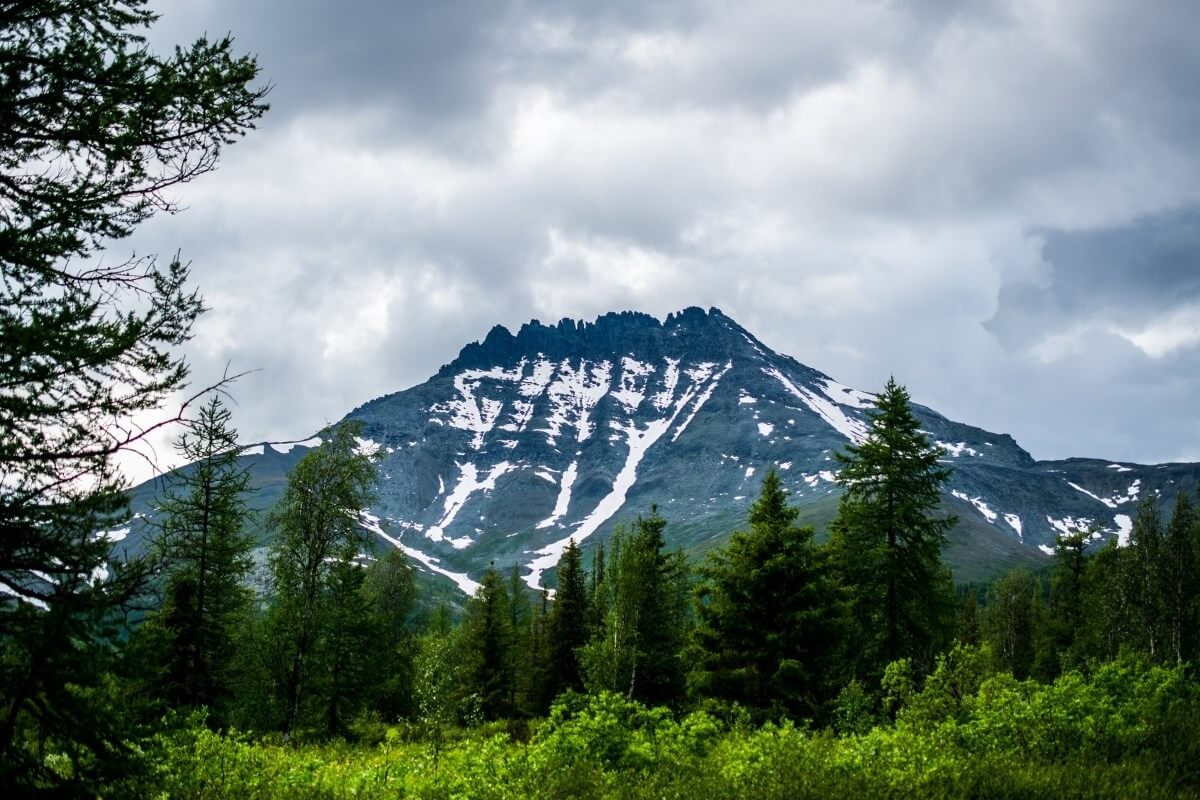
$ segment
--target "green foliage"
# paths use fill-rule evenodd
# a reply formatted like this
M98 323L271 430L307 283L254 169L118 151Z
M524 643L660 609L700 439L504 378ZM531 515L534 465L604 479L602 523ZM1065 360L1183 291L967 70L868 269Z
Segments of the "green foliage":
M111 645L125 607L142 592L149 565L137 559L106 566L112 544L95 533L120 526L129 515L114 458L171 419L161 405L186 386L187 367L178 354L203 306L178 259L164 266L152 258L105 258L102 249L160 210L173 208L170 190L215 168L221 147L239 138L265 110L264 90L248 88L259 70L253 58L233 56L231 40L200 40L160 58L148 48L144 33L156 17L143 0L52 0L0 6L0 202L5 210L0 225L0 548L0 728L0 784L16 792L50 788L85 793L139 764L126 742L136 731L109 689L119 661ZM128 422L160 412L160 423L139 427ZM40 757L44 748L60 755L52 764Z
M367 538L359 523L360 510L369 506L376 473L368 457L357 454L357 439L361 432L360 423L346 422L326 432L327 440L304 456L291 472L284 495L269 519L277 535L270 554L272 603L266 620L270 647L284 659L274 664L275 682L279 689L283 715L278 725L287 738L300 722L305 701L312 700L307 710L320 717L328 731L336 714L333 698L306 697L321 673L320 666L307 663L316 654L338 659L337 645L320 653L315 649L330 644L327 635L338 626L338 603L357 589L347 586L349 562L366 547Z
M480 587L468 604L462 631L462 655L464 659L464 695L473 699L478 705L478 710L484 719L493 720L511 715L515 709L516 686L515 663L515 643L511 620L510 599L503 580L492 564L482 578Z
M602 581L598 584L596 603L606 611L593 630L591 641L578 652L587 687L590 692L611 691L646 702L665 704L680 702L685 691L685 675L681 653L691 621L688 613L690 572L683 553L666 554L663 531L667 523L654 506L649 516L639 516L632 532L614 531Z
M247 511L244 497L249 487L249 471L238 462L239 447L229 412L214 395L188 424L175 446L183 462L191 465L172 474L168 488L158 500L161 521L151 544L165 568L165 595L161 610L149 618L141 633L151 636L161 633L164 664L161 693L175 707L208 707L212 724L222 724L221 709L230 696L236 629L249 612L251 594L245 583L252 564L250 553L255 541L246 529Z
M794 525L798 510L791 506L773 468L764 477L761 493L749 512L750 531L735 533L726 547L713 551L700 571L701 582L697 590L694 667L688 679L693 695L739 704L762 717L790 716L795 718L820 716L833 691L830 682L839 655L841 630L837 587L831 578L823 553L812 544L813 529Z
M989 644L999 669L1010 673L1019 679L1027 678L1033 669L1037 653L1035 649L1035 629L1041 619L1041 588L1034 576L1023 570L1016 570L1001 578L988 590L987 602L982 615L983 638ZM1044 654L1057 652L1044 644L1040 650Z
M905 389L890 379L869 413L868 435L860 445L847 445L846 452L836 454L841 467L838 482L844 489L837 518L832 522L830 543L840 578L848 590L858 675L877 677L885 665L900 657L914 658L923 670L932 666L934 656L947 642L953 614L953 587L948 570L941 564L940 553L955 519L935 517L942 486L950 471L939 463L941 453L920 430Z
M1015 798L1194 796L1200 788L1196 767L1200 736L1188 718L1200 709L1200 696L1183 669L1158 667L1128 656L1101 667L1090 678L1071 671L1049 686L1002 675L982 677L983 653L966 647L941 660L930 679L938 682L912 695L896 723L842 736L799 729L788 723L730 730L700 711L679 718L663 708L649 708L611 693L561 698L528 742L517 743L491 728L468 734L459 731L436 758L425 742L407 742L398 730L374 746L327 745L291 748L212 733L196 723L157 737L147 754L155 769L151 779L124 787L130 796L300 798L561 798L675 798L982 797ZM978 689L955 698L955 692L978 683Z
M578 652L587 643L589 636L588 623L590 612L588 595L580 550L572 539L560 560L556 571L557 587L549 619L548 675L549 685L548 694L553 697L569 690L580 691L584 688Z

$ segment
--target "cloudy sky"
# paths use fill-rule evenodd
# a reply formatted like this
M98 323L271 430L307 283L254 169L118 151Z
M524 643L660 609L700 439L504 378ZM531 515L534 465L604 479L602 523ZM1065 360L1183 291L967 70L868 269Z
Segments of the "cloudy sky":
M1012 434L1039 459L1084 455L1136 461L1200 460L1200 47L1200 4L1041 0L1009 2L714 2L695 0L589 2L317 0L161 0L157 47L232 31L242 51L257 52L273 106L257 132L227 151L220 170L179 193L185 212L150 222L119 247L185 254L211 307L189 352L198 383L232 368L259 370L237 384L237 421L246 441L303 437L373 396L417 384L491 327L636 308L659 316L690 305L718 306L773 347L859 388L875 388L892 372L923 402L956 419Z

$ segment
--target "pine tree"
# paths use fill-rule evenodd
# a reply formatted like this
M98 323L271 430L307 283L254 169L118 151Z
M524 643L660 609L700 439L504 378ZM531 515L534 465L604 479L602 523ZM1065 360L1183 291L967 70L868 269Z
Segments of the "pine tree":
M942 486L951 471L938 463L941 453L920 430L905 389L890 378L869 414L869 429L865 440L835 455L842 467L837 480L844 489L837 516L831 526L831 543L838 571L849 591L854 640L859 646L859 671L865 676L879 677L885 664L902 657L910 657L924 669L931 668L934 654L947 642L952 627L953 587L949 572L940 561L940 552L955 518L936 516Z
M303 457L290 474L286 491L269 519L278 536L272 546L270 560L275 601L271 611L271 626L278 651L287 654L287 665L278 682L282 690L283 714L281 729L286 739L296 727L307 679L306 662L327 630L330 608L330 588L334 564L352 559L367 541L359 522L359 513L369 505L376 472L369 458L356 452L361 426L358 422L345 422L325 432L326 440Z
M463 627L466 689L467 694L477 699L479 712L484 719L493 720L509 716L513 713L516 682L514 668L514 644L511 623L510 603L505 583L492 564L485 574L475 595L468 603Z
M214 725L223 722L214 710L229 694L229 669L234 651L235 629L247 611L252 595L246 584L254 541L246 526L248 513L244 496L249 489L249 472L238 460L240 450L229 412L214 395L177 441L176 450L188 466L178 469L169 478L171 484L157 503L160 522L151 544L165 566L164 612L150 618L149 627L165 632L167 699L175 705L207 706Z
M170 189L215 169L221 148L237 140L265 110L263 91L247 88L259 72L253 58L233 56L231 40L200 41L160 58L148 48L143 34L156 18L145 0L49 0L0 6L0 121L0 272L0 587L0 783L14 791L53 787L66 780L27 744L72 754L71 780L80 794L129 768L132 731L121 729L122 715L97 702L124 608L142 589L147 566L135 560L106 566L113 545L95 533L126 522L128 511L114 455L134 446L159 425L131 426L127 421L154 411L187 385L187 367L175 350L188 339L203 302L188 286L188 269L176 260L165 266L152 259L98 259L100 252L159 210L173 208Z
M549 619L549 666L550 696L554 697L567 690L583 690L583 681L578 652L588 641L588 620L590 612L581 552L572 539L559 561L556 573L557 587Z
M700 571L702 581L697 591L697 662L688 680L694 694L737 703L763 716L818 717L839 687L833 685L834 666L842 634L837 589L830 575L824 554L813 545L813 529L795 525L799 510L791 505L774 469L765 474L760 494L749 513L750 530L734 533L727 546L711 553Z

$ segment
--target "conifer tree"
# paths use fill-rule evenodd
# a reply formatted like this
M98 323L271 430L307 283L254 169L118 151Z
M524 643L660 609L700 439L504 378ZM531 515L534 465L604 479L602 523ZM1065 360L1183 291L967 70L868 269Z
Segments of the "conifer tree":
M1162 543L1160 552L1161 566L1160 571L1164 592L1163 605L1166 617L1168 655L1173 660L1180 663L1193 655L1198 592L1200 579L1196 548L1197 517L1188 492L1180 492Z
M548 590L543 589L526 632L523 647L522 665L517 677L520 710L531 715L543 715L548 711L554 698L550 670L550 602Z
M1015 570L998 579L989 590L981 621L985 639L989 642L998 668L1011 674L1019 680L1029 677L1035 662L1035 629L1037 624L1040 590L1034 577L1026 570Z
M950 574L940 560L940 552L956 519L937 515L941 488L951 471L939 464L941 453L920 430L906 390L890 378L868 415L869 423L866 439L835 455L842 467L837 480L844 489L837 516L831 526L831 543L838 571L849 592L851 615L861 675L879 677L885 664L907 656L924 669L931 668L934 654L947 642L952 627L953 587Z
M610 540L609 556L598 592L606 610L603 623L593 633L592 639L580 654L588 689L614 691L649 704L670 704L682 699L686 686L681 654L690 620L688 614L689 572L683 553L667 554L663 534L666 521L653 506L650 515L638 517L632 532L617 529Z
M1127 585L1131 601L1133 629L1140 631L1143 645L1153 660L1164 660L1168 651L1167 617L1165 602L1163 565L1163 532L1157 498L1147 495L1139 501L1131 533L1131 546L1132 556Z
M1083 601L1084 577L1087 561L1083 550L1088 533L1077 532L1072 534L1056 536L1055 545L1055 564L1050 583L1050 597L1045 618L1045 634L1046 646L1042 655L1049 660L1044 662L1043 675L1056 675L1063 670L1080 665L1082 656L1076 645L1076 639L1082 633L1085 622Z
M126 523L129 514L114 456L142 441L149 428L129 424L187 387L187 366L178 354L204 304L188 284L188 269L176 259L164 266L151 258L101 259L97 256L159 210L174 208L170 189L215 169L222 147L236 141L266 109L263 90L249 89L259 70L253 58L234 56L231 39L199 41L158 57L143 35L157 17L145 0L50 0L0 4L0 206L0 486L0 784L17 791L59 786L66 771L79 794L128 769L132 762L118 713L97 703L103 671L112 663L114 634L124 609L142 590L147 566L134 559L106 565L113 544L96 533ZM48 769L43 751L61 746L74 761L67 771ZM163 412L161 424L183 415Z
M572 539L559 561L556 573L557 587L549 619L549 666L550 696L554 697L567 690L582 690L583 682L578 653L579 649L587 643L589 632L588 628L589 606L581 552Z
M701 581L697 591L697 662L688 680L694 694L737 703L764 716L818 717L836 690L833 670L842 633L837 589L830 575L824 554L813 545L813 529L795 525L798 509L790 505L774 468L765 475L760 494L749 513L749 530L736 532L725 547L711 553L700 571Z
M371 563L364 576L362 591L371 620L371 643L365 655L371 669L377 671L379 677L372 689L374 704L386 721L397 721L411 716L416 710L413 703L414 661L417 644L412 618L418 595L413 568L405 554L398 549L389 549L382 557Z
M160 522L151 544L165 567L165 594L162 612L150 619L149 628L165 633L166 698L176 705L207 706L215 724L222 722L214 709L229 693L229 670L234 651L235 629L247 611L252 596L245 582L252 564L253 537L248 530L245 495L249 488L249 470L237 460L240 452L230 413L214 394L176 442L176 449L186 465L171 474L169 486L157 503Z
M283 708L282 733L288 738L296 726L308 679L307 660L329 627L333 565L352 559L368 541L358 519L361 510L369 505L376 472L369 458L357 453L357 440L362 425L349 420L326 432L324 442L304 456L289 476L287 490L269 519L277 534L270 556L274 600L270 622L277 650L286 654L285 674L279 677Z
M483 577L479 588L468 603L463 628L463 642L465 665L466 693L478 702L478 710L484 719L493 720L511 715L513 711L516 684L514 668L514 647L510 603L504 580L492 564Z

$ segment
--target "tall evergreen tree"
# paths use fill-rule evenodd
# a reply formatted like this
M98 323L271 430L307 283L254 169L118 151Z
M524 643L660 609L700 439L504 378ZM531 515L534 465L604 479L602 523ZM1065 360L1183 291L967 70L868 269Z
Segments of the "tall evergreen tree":
M1132 560L1127 580L1132 609L1134 629L1140 631L1143 645L1153 660L1163 660L1169 650L1165 601L1163 567L1163 532L1157 497L1146 495L1139 502L1131 533Z
M361 425L351 420L326 431L323 443L304 456L290 474L286 491L269 520L278 534L271 551L272 588L275 598L270 620L278 651L288 654L285 674L279 677L283 708L282 731L287 738L296 727L307 679L307 660L327 630L330 613L330 590L336 564L352 559L367 541L359 522L359 512L370 504L376 472L369 458L356 452Z
M188 270L176 260L165 266L150 259L96 259L100 251L161 209L172 209L171 189L215 169L221 148L239 138L265 110L263 91L249 88L259 69L252 58L234 56L230 39L198 41L160 58L146 43L144 33L157 17L145 0L53 0L0 3L0 206L0 490L0 784L18 792L70 782L80 794L133 764L118 713L97 703L102 674L111 663L113 632L124 606L143 589L144 564L105 565L113 545L95 533L124 523L128 513L114 455L136 445L150 429L130 425L128 420L155 410L187 385L187 367L174 351L186 341L203 303L188 286ZM55 772L29 743L68 754L73 767Z
M736 703L765 716L818 717L838 687L834 685L834 669L842 631L837 588L830 575L824 554L813 545L813 529L794 524L800 510L787 504L787 495L773 468L765 476L760 494L749 513L749 530L736 532L725 547L713 552L700 570L701 582L697 592L697 662L688 680L694 693Z
M1161 565L1160 572L1164 590L1163 607L1166 615L1167 637L1166 645L1171 659L1180 662L1190 659L1194 651L1196 632L1198 590L1200 585L1196 547L1197 516L1189 494L1181 491L1177 497L1171 520L1167 527L1160 552Z
M953 587L949 572L939 558L954 518L937 515L941 488L951 471L939 463L941 452L921 433L906 390L890 378L868 415L868 431L864 440L835 455L841 466L838 481L844 490L837 515L831 526L831 542L838 570L849 591L855 641L860 646L859 669L864 675L879 676L885 663L907 656L924 668L931 668L934 654L947 642L952 627Z
M984 638L989 643L998 668L1011 674L1019 680L1023 680L1031 674L1036 656L1035 631L1038 620L1040 589L1036 580L1027 570L1014 570L996 581L989 590L981 621Z
M610 541L609 557L598 595L606 610L603 623L593 633L592 639L580 654L588 690L611 690L650 704L670 704L682 699L686 686L681 651L685 642L690 621L688 614L689 573L683 553L667 554L663 534L667 522L653 506L650 515L638 517L632 532L615 531Z
M157 503L160 522L151 544L165 565L165 594L162 613L150 619L149 628L165 632L167 698L175 705L207 706L215 724L222 722L215 708L229 693L229 669L234 652L235 628L245 616L252 595L245 582L252 564L251 551L255 542L248 530L245 495L249 488L249 470L237 460L240 450L229 412L214 394L176 442L177 452L186 465L171 474L169 486Z
M589 635L589 603L582 563L582 555L577 545L571 539L559 562L556 573L557 587L549 619L549 666L550 696L554 697L567 690L581 690L584 686L578 653L579 649L587 643Z
M403 552L393 548L371 564L365 574L362 590L371 621L372 641L365 656L373 670L379 671L379 677L373 689L373 703L386 721L397 721L411 716L416 710L413 703L414 661L417 645L412 618L418 595L413 567Z
M468 603L463 628L463 637L466 689L468 695L476 698L480 714L486 719L493 720L511 715L514 710L516 679L514 668L514 647L510 603L504 580L493 565L489 566L474 597Z
M1042 677L1056 675L1063 670L1079 666L1084 656L1077 646L1076 640L1083 632L1085 622L1084 609L1084 579L1087 562L1084 547L1088 534L1083 531L1067 535L1057 535L1055 543L1055 563L1050 582L1050 597L1044 620L1046 645L1043 649Z

